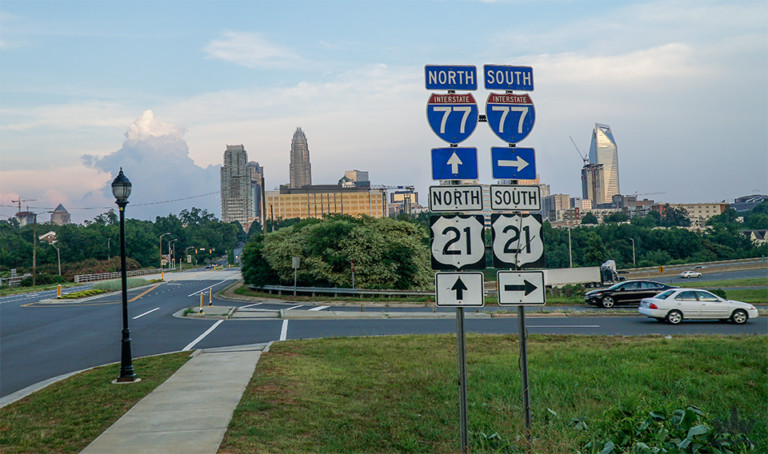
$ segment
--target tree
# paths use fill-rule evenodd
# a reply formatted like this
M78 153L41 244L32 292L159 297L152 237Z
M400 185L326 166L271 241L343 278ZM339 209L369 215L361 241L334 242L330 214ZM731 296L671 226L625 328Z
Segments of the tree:
M627 215L623 212L614 212L609 215L604 217L604 222L612 223L616 223L625 222L629 219Z
M591 212L587 212L583 217L582 215L581 223L584 224L592 224L596 225L598 224L598 220L596 216Z
M687 211L683 208L668 207L665 211L661 218L660 223L661 226L670 227L678 226L681 227L687 227L691 225L691 221L688 217Z

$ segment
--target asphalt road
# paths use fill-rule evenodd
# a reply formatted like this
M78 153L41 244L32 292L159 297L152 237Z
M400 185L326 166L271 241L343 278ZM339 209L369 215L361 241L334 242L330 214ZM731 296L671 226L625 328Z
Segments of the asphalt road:
M239 271L180 272L165 276L171 282L129 291L129 325L131 332L133 357L185 350L267 342L282 339L303 339L336 336L362 336L411 334L456 333L456 319L294 320L267 319L259 320L239 320L181 319L172 316L178 311L199 304L201 291L205 293L204 304L208 304L210 288L215 293L239 278ZM0 397L47 379L67 373L120 361L122 320L120 295L116 294L81 303L61 304L41 304L36 301L52 297L48 292L0 298ZM718 322L688 322L678 326L667 325L630 312L629 316L536 317L532 312L527 318L528 334L576 334L607 335L768 334L768 317L761 317L742 326ZM464 327L469 333L517 334L517 318L467 319ZM214 305L236 305L267 310L326 310L330 308L299 303L236 303L218 300L214 295ZM422 307L409 309L413 311L433 311ZM455 312L453 308L440 308L440 311ZM361 310L349 306L346 310Z

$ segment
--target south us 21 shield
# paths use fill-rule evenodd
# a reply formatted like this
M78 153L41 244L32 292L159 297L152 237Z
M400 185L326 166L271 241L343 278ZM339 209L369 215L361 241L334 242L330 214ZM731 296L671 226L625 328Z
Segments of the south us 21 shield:
M427 118L430 126L439 138L451 144L457 144L467 139L475 130L478 120L478 107L472 94L438 94L434 93L430 96L427 106Z
M495 134L507 143L516 143L521 141L529 135L535 123L535 110L531 99L528 94L505 94L491 93L487 99L486 108L486 115L488 124Z

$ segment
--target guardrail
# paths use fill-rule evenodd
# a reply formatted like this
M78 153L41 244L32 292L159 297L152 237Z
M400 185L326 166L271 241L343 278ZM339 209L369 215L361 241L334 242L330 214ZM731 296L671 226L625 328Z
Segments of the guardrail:
M336 296L369 296L392 297L427 296L434 296L434 291L411 291L379 289L364 289L342 288L308 287L300 287L286 286L268 285L259 287L248 285L251 289L279 295L285 294L308 295L314 296L321 294Z
M109 272L107 273L99 273L79 275L74 275L74 283L81 283L98 281L121 278L121 272ZM131 277L150 274L156 274L162 271L159 269L142 269L140 270L131 270L126 273L127 277Z

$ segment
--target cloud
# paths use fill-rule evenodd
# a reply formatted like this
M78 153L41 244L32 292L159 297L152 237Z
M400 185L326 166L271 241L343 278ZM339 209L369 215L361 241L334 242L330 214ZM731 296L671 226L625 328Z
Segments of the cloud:
M176 213L190 206L205 209L218 216L220 211L219 184L219 166L211 166L204 168L197 166L189 155L187 144L184 138L184 128L157 120L152 111L146 111L129 126L122 148L105 156L82 155L82 162L87 167L103 171L114 177L121 167L133 185L129 208L131 218L152 219L157 216L166 216L170 213ZM110 181L88 194L84 198L97 198L101 195L108 199L112 199Z
M222 37L212 41L202 49L210 58L222 60L252 69L259 68L275 69L294 68L303 66L307 63L301 57L286 49L266 41L261 34L240 32L225 32Z

